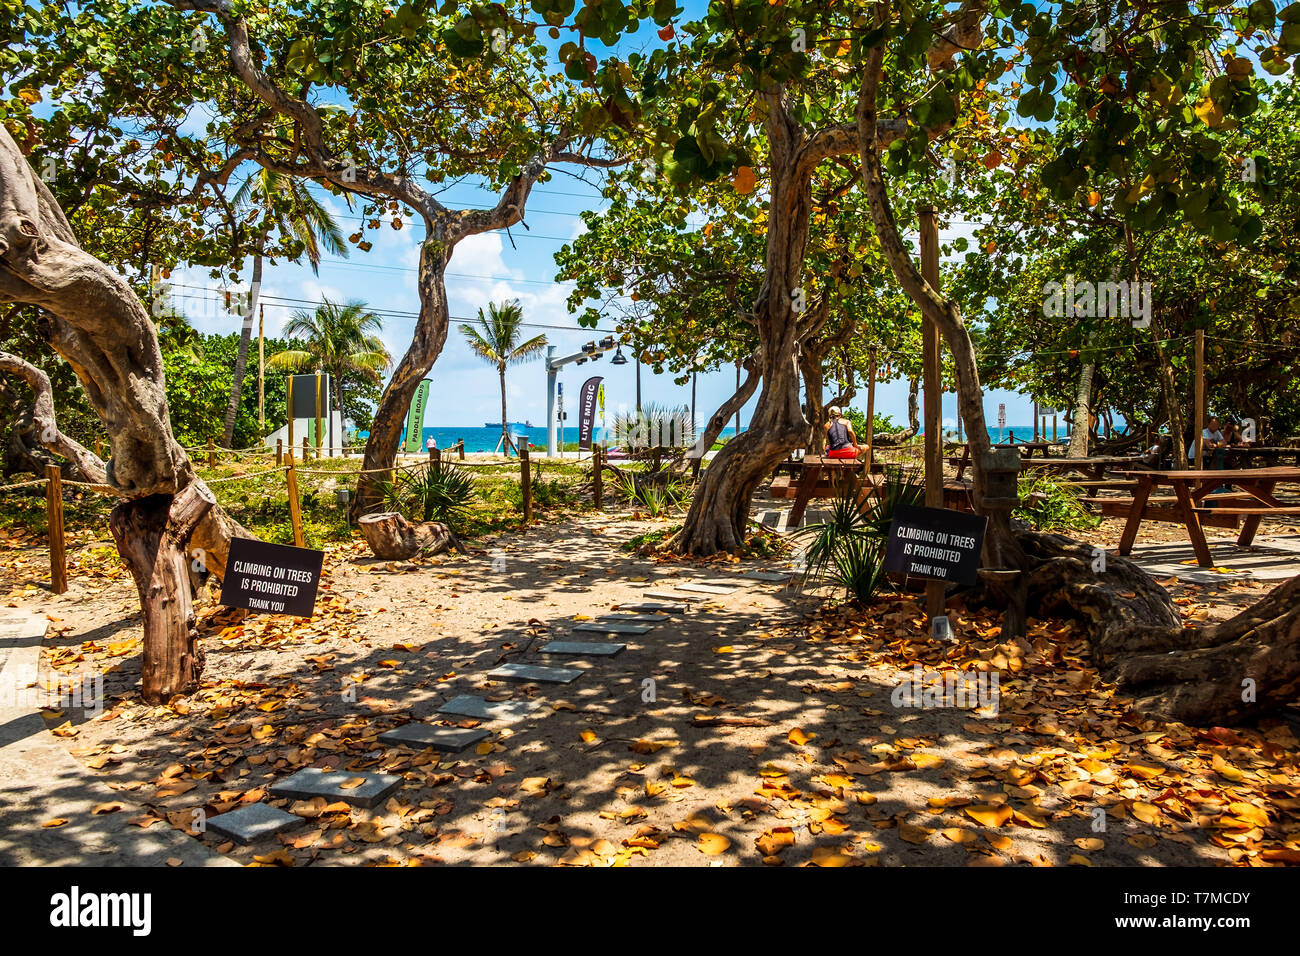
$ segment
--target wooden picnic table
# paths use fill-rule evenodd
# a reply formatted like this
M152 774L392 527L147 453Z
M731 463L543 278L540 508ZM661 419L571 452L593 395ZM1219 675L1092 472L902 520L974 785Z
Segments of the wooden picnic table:
M1160 471L1127 471L1122 473L1138 481L1132 499L1095 499L1110 506L1110 515L1127 515L1127 521L1119 546L1120 555L1131 554L1142 519L1184 523L1200 567L1211 567L1213 563L1202 525L1236 527L1240 517L1245 519L1237 540L1239 548L1250 545L1263 517L1271 515L1300 515L1300 505L1281 502L1273 494L1276 484L1284 482L1300 482L1300 467L1273 467L1269 468ZM1157 486L1171 488L1175 496L1163 500L1151 498L1151 493ZM1241 493L1215 494L1216 489L1226 486L1239 488Z
M1046 441L1028 441L1024 442L1009 443L996 445L993 447L1015 447L1022 450L1026 459L1032 458L1035 450L1041 451L1041 458L1050 458L1050 449L1055 447L1054 443Z
M1054 457L1047 455L1045 449L1042 458L1033 458L1032 449L1042 446L1050 447L1052 443L1031 443L995 444L992 448L1030 448L1030 453L1022 456L1021 465L1022 472L1031 468L1044 468L1059 472L1078 470L1098 480L1102 479L1105 470L1125 466L1131 466L1137 463L1137 456L1074 458ZM965 468L972 466L968 442L960 457L948 457L948 463L956 467L956 478L961 481Z
M1284 460L1289 458L1296 467L1300 467L1300 448L1265 446L1248 446L1231 446L1226 449L1226 460L1228 464L1247 463L1256 459L1262 459L1272 466L1280 465Z
M865 463L859 459L841 459L822 456L806 456L798 463L802 465L802 474L791 480L786 488L794 491L794 502L789 519L789 527L795 527L802 521L808 502L816 495L821 496L834 492L835 487L847 476L856 482L858 474L863 471Z

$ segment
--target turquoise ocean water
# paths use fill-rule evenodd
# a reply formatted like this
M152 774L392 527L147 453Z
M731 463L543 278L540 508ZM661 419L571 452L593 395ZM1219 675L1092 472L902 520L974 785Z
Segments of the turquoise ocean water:
M422 429L421 448L428 437L433 436L439 448L449 447L464 439L466 452L491 452L497 448L501 436L500 428L436 426L427 426ZM990 438L996 442L1007 441L1012 434L1017 442L1031 440L1034 426L1030 424L1012 425L1005 429L988 428ZM534 426L526 430L528 439L533 446L545 449L547 436L545 427ZM563 444L576 443L578 439L578 427L568 427L563 430ZM729 426L722 431L721 438L728 438L735 434L734 426ZM601 428L596 428L594 437L599 441L604 437ZM1064 439L1065 431L1063 427L1058 427L1058 438ZM1049 425L1047 437L1051 438Z

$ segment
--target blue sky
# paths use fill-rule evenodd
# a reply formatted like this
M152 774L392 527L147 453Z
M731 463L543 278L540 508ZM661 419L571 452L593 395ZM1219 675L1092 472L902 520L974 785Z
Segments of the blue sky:
M580 211L604 207L597 188L563 173L535 189L528 205L528 227L470 237L457 247L448 270L447 284L453 323L445 348L428 377L433 381L426 425L473 426L500 418L497 373L472 355L457 327L459 320L472 320L487 303L518 298L533 333L544 333L563 355L600 335L579 327L565 305L570 285L555 283L554 253L583 230ZM307 267L282 262L266 265L262 294L268 335L277 334L294 311L325 299L362 299L384 319L383 338L396 359L410 343L418 301L415 283L422 223L408 219L402 229L367 230L374 247L366 254L353 248L349 259L326 257L317 276ZM176 275L175 297L196 327L205 332L237 332L241 320L219 308L220 297L201 269ZM506 377L510 419L545 423L545 369L540 361L512 368ZM604 374L608 409L635 405L635 365L613 366L606 361L564 367L560 376L569 395L591 374ZM735 371L730 368L698 378L697 417L701 423L734 391ZM656 376L642 368L642 401L681 405L690 402L690 385L676 385L671 375ZM1006 402L1008 422L1014 425L1032 421L1032 402L1015 393L993 391L985 394L989 422L996 423L998 403ZM877 408L900 422L906 420L906 381L896 381L877 388ZM485 206L493 194L462 184L442 195L447 206ZM339 198L317 190L347 233L356 229L360 217ZM944 420L954 425L955 396L948 394L944 403ZM742 412L742 424L747 424L753 401ZM853 404L865 408L865 390Z
M560 166L550 182L535 187L527 208L527 228L471 237L457 247L448 271L447 284L453 321L445 349L428 376L433 382L425 425L473 426L500 419L497 372L470 354L456 320L473 319L489 302L518 299L535 332L544 332L560 354L573 352L600 334L579 327L565 305L570 286L555 283L554 253L583 230L580 212L603 208L596 172ZM267 265L263 286L267 334L277 334L296 308L307 308L323 299L361 299L384 317L384 338L396 361L405 351L411 339L418 302L415 286L419 242L424 238L423 224L409 219L399 232L386 227L365 234L374 245L367 254L354 249L347 260L326 258L317 277L308 267L282 263ZM545 368L541 361L512 368L506 377L509 418L545 424ZM591 374L604 374L608 410L635 407L635 364L615 367L605 361L565 367L560 373L565 392L572 395ZM239 329L239 318L219 310L216 292L176 289L179 300L197 328L205 332L231 332ZM698 377L696 418L702 424L735 389L735 371L731 367ZM675 384L671 375L656 376L642 368L642 401L678 405L690 403L691 386ZM1032 423L1032 400L1016 393L991 391L984 398L989 423L996 423L999 403L1005 402L1010 425ZM907 382L884 383L877 389L876 408L900 423L906 420ZM463 182L439 196L448 207L489 206L496 200L492 193ZM361 219L339 199L313 186L349 234ZM617 53L662 45L650 24L619 43ZM687 0L675 23L686 23L704 13L705 0ZM212 288L205 273L193 270L175 282ZM955 428L956 400L950 393L943 403L944 424ZM941 241L974 231L967 223L957 232L941 233ZM756 397L741 412L742 425L747 425ZM865 409L865 387L853 404Z

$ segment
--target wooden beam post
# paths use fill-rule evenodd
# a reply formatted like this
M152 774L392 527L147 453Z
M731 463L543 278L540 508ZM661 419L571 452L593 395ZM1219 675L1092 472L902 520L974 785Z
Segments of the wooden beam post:
M322 373L317 369L315 381L315 395L316 459L320 460L323 438L323 430L322 426L323 412L322 377Z
M57 465L46 465L47 491L47 529L50 558L52 592L58 594L66 593L68 587L64 531L64 518L61 479L61 471Z
M464 441L462 438L458 443L459 460L465 460L465 446Z
M872 348L868 382L866 418L866 443L868 447L867 470L869 474L874 457L874 419L875 393L878 368L877 351Z
M1205 333L1203 327L1195 330L1194 384L1194 419L1195 423L1194 446L1195 469L1203 469L1203 437L1206 419L1204 365L1204 355Z
M276 445L275 460L276 466L279 467L283 464L283 455L284 439L277 439Z
M259 303L259 318L258 341L259 348L258 377L258 398L259 432L260 440L264 440L265 436L264 381L264 365L265 361L264 348L264 304Z
M927 316L923 316L923 366L925 482L927 507L942 508L944 503L942 446L940 432L942 389L939 333L936 324ZM936 215L937 208L925 202L919 207L920 241L923 277L936 291L939 287L939 254ZM928 617L933 618L944 614L945 586L942 581L928 581L926 587Z
M602 506L603 489L602 485L603 453L602 445L593 445L593 496L595 509L600 510Z
M305 464L309 459L309 449L310 451L309 436L304 435L302 439L302 460Z
M207 444L208 468L215 468L217 463L214 439L209 438Z
M294 375L291 373L286 376L288 418L287 419L287 445L291 455L294 447Z
M528 444L524 443L518 447L521 472L521 485L522 503L525 523L530 523L532 519L532 500L530 466L530 455Z
M305 541L302 523L297 475L293 455L291 451L286 457L287 463L287 488L289 508L295 547L305 547Z

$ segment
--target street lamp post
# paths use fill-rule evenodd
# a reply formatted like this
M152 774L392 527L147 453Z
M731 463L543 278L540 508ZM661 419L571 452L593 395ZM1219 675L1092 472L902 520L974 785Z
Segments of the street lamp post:
M555 346L548 346L546 363L547 373L547 457L557 456L557 418L563 414L562 398L557 404L558 385L557 378L559 369L565 365L572 363L582 364L590 360L594 361L605 352L615 349L617 343L611 335L598 342L589 342L578 352L562 357L555 357Z

